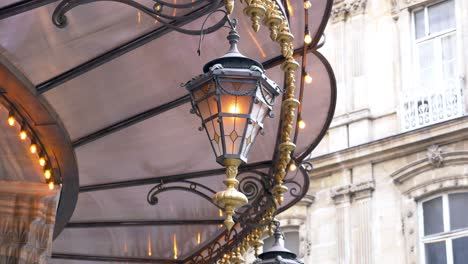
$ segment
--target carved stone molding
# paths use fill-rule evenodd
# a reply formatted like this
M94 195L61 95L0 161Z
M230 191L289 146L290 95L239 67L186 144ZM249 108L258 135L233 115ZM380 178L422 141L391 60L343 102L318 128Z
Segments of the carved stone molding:
M48 190L47 185L41 183L13 182L0 182L0 263L34 263L45 264L49 258L56 215L58 196L58 192Z
M364 14L366 8L367 2L367 0L342 0L340 1L335 1L331 14L331 21L334 23L347 20L349 18L356 15L363 14Z
M440 147L436 145L430 145L432 146L428 147L426 155L427 155L428 162L437 168L441 167L443 164L443 158Z
M350 184L336 188L331 190L331 196L335 203L336 204L340 204L342 203L356 201L371 197L373 192L375 188L375 184L373 180L369 181L366 181L354 184Z

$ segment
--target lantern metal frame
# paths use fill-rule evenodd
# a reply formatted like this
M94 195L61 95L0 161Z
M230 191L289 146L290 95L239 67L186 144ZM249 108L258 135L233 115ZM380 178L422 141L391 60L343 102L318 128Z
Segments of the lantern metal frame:
M238 159L245 163L248 161L248 153L254 143L256 138L261 132L264 126L263 121L266 116L273 117L272 110L276 97L282 93L282 89L273 81L266 76L265 71L261 63L246 57L238 51L237 46L240 37L236 30L236 20L227 19L231 28L227 38L231 46L227 54L211 61L206 64L203 69L204 73L188 82L184 86L190 92L192 107L192 112L201 118L202 123L200 130L205 130L210 140L211 146L216 157L216 161L223 166L226 159ZM238 134L242 140L236 154L228 154L226 140L226 133L223 118L241 118L247 120L241 135ZM239 97L244 96L251 97L249 108L245 113L230 113L222 110L224 107L221 102L221 96L228 95ZM217 146L215 146L207 127L207 123L216 120L219 124L219 136L221 143L221 149L216 150ZM204 117L198 105L212 97L216 100L216 113L210 113L210 117ZM224 82L253 84L253 88L245 91L238 91L227 89L223 84ZM266 114L259 119L255 117L253 112L255 104L262 104L268 109L262 114ZM195 93L205 88L207 85L211 85L215 88L199 98L195 97ZM258 128L255 132L253 127L252 132L253 139L249 144L246 137L249 127L254 123Z

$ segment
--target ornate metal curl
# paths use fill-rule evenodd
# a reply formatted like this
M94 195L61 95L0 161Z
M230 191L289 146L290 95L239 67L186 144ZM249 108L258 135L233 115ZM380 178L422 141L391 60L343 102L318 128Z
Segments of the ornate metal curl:
M213 203L211 196L216 192L210 188L202 184L191 181L183 180L185 181L180 181L172 183L164 184L166 183L161 183L155 186L149 191L147 195L147 199L148 203L152 205L156 205L159 201L158 195L164 192L170 191L174 191L176 190L189 192L195 194L208 201L215 206L219 208L216 204ZM173 186L166 186L168 185L175 185Z
M165 6L172 8L178 9L193 8L199 6L203 2L210 2L201 8L208 8L207 13L212 13L218 9L222 0L196 0L193 2L185 4L173 4L159 0L153 0L155 4L152 9L133 0L63 0L55 9L52 16L52 21L57 27L62 28L66 27L68 23L67 18L65 14L74 8L81 5L97 2L104 2L102 1L110 2L121 3L132 7L146 14L165 26L173 30L184 34L193 35L197 35L213 33L223 27L228 20L228 16L226 15L219 21L210 27L200 30L192 30L184 29L174 25L174 21L181 23L195 20L203 15L199 13L190 13L192 14L178 16L165 14Z

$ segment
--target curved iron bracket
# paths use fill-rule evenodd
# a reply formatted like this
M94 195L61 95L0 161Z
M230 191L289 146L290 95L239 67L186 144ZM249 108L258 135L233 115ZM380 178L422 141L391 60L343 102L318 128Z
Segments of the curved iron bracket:
M217 23L205 29L197 30L192 30L184 29L175 25L175 23L182 23L192 21L202 16L197 12L193 12L189 14L177 16L175 11L171 14L166 13L166 9L170 8L175 10L179 9L198 8L208 8L206 13L209 14L215 12L219 7L222 0L195 0L192 2L185 4L176 4L170 3L160 0L153 0L154 4L151 8L144 5L134 0L63 0L55 9L52 16L52 21L57 27L62 28L66 27L68 23L66 13L78 6L98 2L111 2L124 4L132 7L151 17L166 27L181 33L191 35L197 35L213 33L223 27L228 20L228 16L224 15ZM200 4L204 2L209 2L204 7Z

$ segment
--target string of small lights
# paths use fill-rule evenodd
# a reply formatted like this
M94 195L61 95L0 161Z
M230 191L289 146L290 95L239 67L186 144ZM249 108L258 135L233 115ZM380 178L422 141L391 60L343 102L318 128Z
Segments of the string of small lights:
M49 162L49 158L44 147L39 138L29 124L27 123L25 118L7 98L1 95L0 100L0 106L3 106L8 112L8 117L6 121L9 127L13 128L19 127L19 131L18 136L21 141L26 142L29 137L29 152L33 155L37 155L39 165L43 168L43 175L48 186L50 190L54 190L56 181L54 178L53 171Z
M307 60L307 53L310 46L312 42L312 38L309 27L309 10L313 4L308 0L304 0L304 41L302 57L301 68L301 77L299 99L300 104L299 104L298 108L296 124L296 129L294 135L293 142L297 142L299 130L302 130L306 128L306 123L302 117L302 108L305 84L311 84L313 80L312 76L308 73L306 68ZM291 159L289 170L293 172L297 170L297 165L295 161Z

